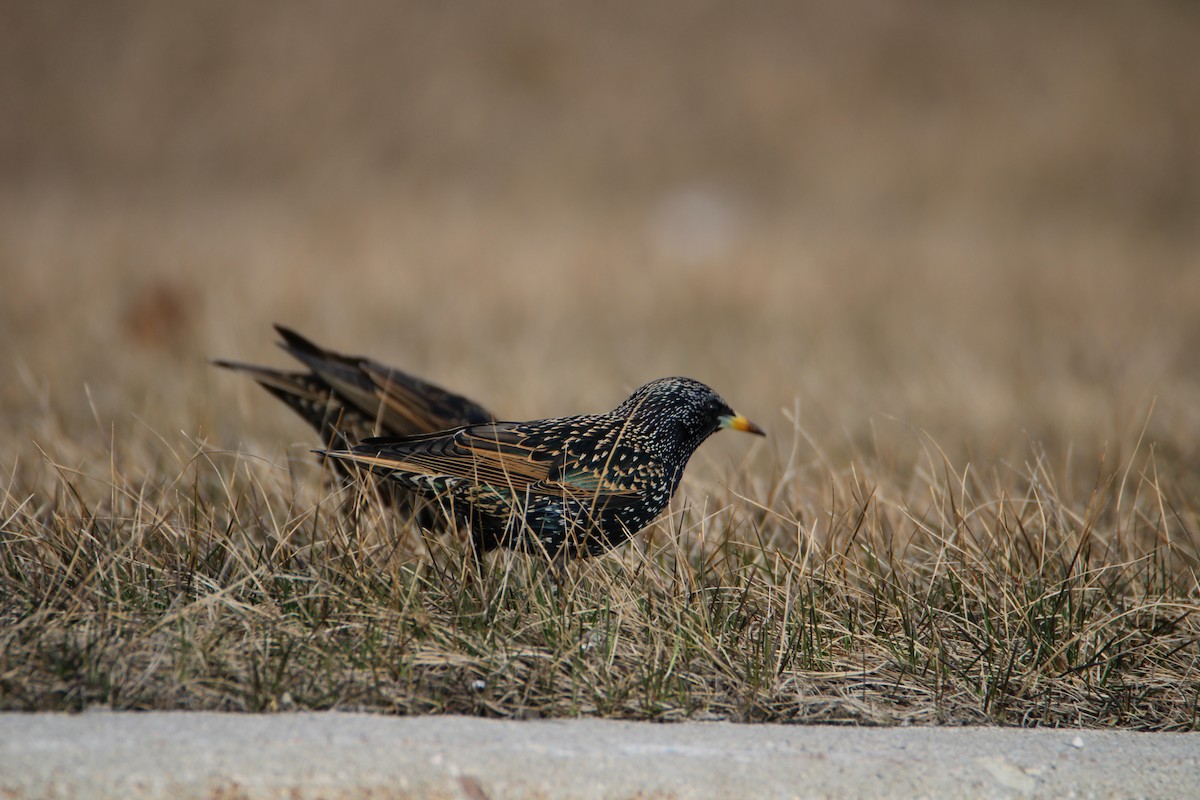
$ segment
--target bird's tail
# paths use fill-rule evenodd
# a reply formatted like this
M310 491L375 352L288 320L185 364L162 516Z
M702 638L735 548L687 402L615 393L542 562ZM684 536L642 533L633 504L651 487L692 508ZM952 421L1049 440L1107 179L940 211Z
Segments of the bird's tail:
M246 374L274 396L278 398L318 430L327 447L338 448L353 444L356 437L348 437L343 431L344 406L333 394L328 383L313 373L289 371L226 360L213 360L215 366Z

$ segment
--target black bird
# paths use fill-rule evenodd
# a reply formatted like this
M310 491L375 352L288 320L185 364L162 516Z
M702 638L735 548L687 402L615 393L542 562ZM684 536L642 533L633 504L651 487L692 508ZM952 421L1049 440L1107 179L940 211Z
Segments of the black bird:
M492 421L494 415L473 401L403 372L362 357L343 355L321 348L288 328L276 324L275 328L283 340L278 345L306 366L308 371L289 371L223 360L213 361L215 365L248 374L269 392L281 400L317 430L327 448L349 447L370 436L404 436L427 433Z
M426 497L438 498L451 513L469 524L476 550L485 551L502 546L543 553L559 564L563 558L600 554L630 538L657 517L677 488L691 454L713 433L724 427L764 436L762 429L733 411L710 387L689 378L663 378L642 386L612 412L524 422L494 422L466 425L450 431L415 436L370 438L351 448L322 451L326 457L365 466Z

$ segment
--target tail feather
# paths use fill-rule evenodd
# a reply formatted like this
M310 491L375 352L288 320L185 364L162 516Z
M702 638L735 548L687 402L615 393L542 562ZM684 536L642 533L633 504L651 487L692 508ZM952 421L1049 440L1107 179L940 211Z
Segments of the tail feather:
M246 374L271 394L280 400L316 429L327 446L340 446L353 443L373 434L376 428L355 410L347 407L333 394L329 385L313 373L293 372L226 360L214 360L213 365Z
M292 330L281 325L275 325L276 330L283 340L279 346L310 369L315 376L319 376L327 382L333 390L342 386L344 391L358 396L374 393L378 388L364 369L370 362L365 358L354 356L348 356L324 349ZM360 410L366 412L367 408L360 407Z
M222 359L212 362L215 366L246 374L308 422L321 436L324 446L330 450L347 449L364 439L376 436L408 436L439 431L464 425L492 421L492 414L473 401L403 372L358 356L348 356L324 349L289 328L276 324L275 328L281 338L279 346L304 365L309 371L289 371ZM352 466L334 458L335 467L343 476L352 477Z

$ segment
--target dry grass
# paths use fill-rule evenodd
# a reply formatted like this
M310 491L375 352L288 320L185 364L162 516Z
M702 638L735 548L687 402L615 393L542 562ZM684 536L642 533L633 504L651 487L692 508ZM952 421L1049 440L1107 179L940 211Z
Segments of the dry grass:
M594 714L651 719L710 718L890 723L981 722L1189 729L1197 725L1196 507L1159 478L1177 467L1139 449L1128 463L1099 468L1088 493L1072 499L1036 452L1023 467L959 472L930 445L908 487L899 487L872 456L841 468L781 459L724 486L692 484L690 495L643 540L614 557L576 565L561 591L540 578L540 565L520 556L500 555L479 575L456 538L427 536L375 507L325 493L315 468L286 469L181 439L136 451L115 443L108 468L93 474L63 465L61 454L15 476L4 499L4 624L1 698L8 709L80 709L96 703L122 708L366 708L406 713L445 712L525 716ZM124 462L154 463L150 477L126 473Z
M1 133L0 267L0 708L369 708L389 711L892 723L977 723L1196 728L1200 661L1200 184L1197 15L1188 4L1094 4L1086 17L1038 4L1003 8L927 2L867 9L631 5L619 14L549 6L522 13L386 4L350 16L319 6L112 6L94 20L47 2L6 13ZM726 434L701 449L668 516L613 555L572 566L568 586L551 591L535 561L504 553L474 573L457 536L428 536L333 487L311 459L312 434L260 390L207 367L210 356L284 363L270 348L270 321L286 322L330 347L369 354L465 392L512 419L608 409L646 378L685 373L706 381L772 434L760 445Z

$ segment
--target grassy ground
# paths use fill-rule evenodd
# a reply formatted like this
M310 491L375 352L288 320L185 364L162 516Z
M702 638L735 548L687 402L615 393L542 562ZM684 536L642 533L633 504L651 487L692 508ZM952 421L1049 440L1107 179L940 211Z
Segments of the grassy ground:
M372 708L386 711L892 723L981 723L1197 728L1200 625L1200 184L1197 15L1188 4L1096 4L1086 17L1039 5L993 8L924 2L907 10L630 5L619 13L526 6L524 12L382 6L343 17L322 6L112 7L99 16L49 3L7 13L3 145L0 207L0 706L7 709L154 708ZM609 409L646 378L685 373L706 381L771 434L765 443L722 434L700 450L668 515L611 556L572 565L567 586L554 592L527 558L502 553L475 574L456 535L430 536L335 487L308 455L316 438L265 393L206 364L213 356L285 364L271 346L270 322L285 322L329 347L370 355L467 393L511 419Z

